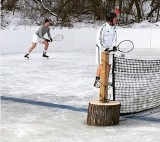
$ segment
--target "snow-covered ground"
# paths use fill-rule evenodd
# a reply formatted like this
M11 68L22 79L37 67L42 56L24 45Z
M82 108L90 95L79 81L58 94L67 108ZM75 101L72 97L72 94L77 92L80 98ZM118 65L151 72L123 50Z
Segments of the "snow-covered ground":
M1 93L2 97L1 104L1 141L4 142L87 142L97 142L99 141L104 142L106 141L117 142L121 141L126 142L159 142L160 138L160 108L152 109L148 111L131 115L123 116L120 117L120 125L109 127L102 127L88 126L86 122L87 120L87 110L89 102L99 98L99 90L94 90L93 85L96 67L95 62L95 52L71 51L73 52L59 52L49 53L51 59L43 59L41 53L32 53L29 60L24 59L22 54L5 55L1 56Z
M43 59L41 53L43 49L40 45L34 52L30 54L30 60L23 59L23 57L30 43L32 37L31 37L35 30L27 29L23 28L20 30L7 30L1 31L1 51L6 54L1 56L1 70L0 74L1 83L0 87L1 91L1 141L4 142L87 142L104 142L108 141L115 142L159 142L160 138L160 107L139 113L130 115L120 116L120 125L109 127L101 127L89 126L86 124L88 103L99 98L99 90L94 90L93 85L96 70L95 57L95 37L97 28L90 28L59 29L55 29L52 35L63 32L65 39L61 42L55 42L50 44L48 55L51 57L48 59ZM139 28L135 29L119 29L118 36L120 41L123 39L128 38L133 40L135 44L135 48L131 54L140 58L143 56L154 58L153 56L160 56L159 29L152 28L143 29ZM139 47L145 44L145 47L139 48ZM154 44L154 48L150 46Z

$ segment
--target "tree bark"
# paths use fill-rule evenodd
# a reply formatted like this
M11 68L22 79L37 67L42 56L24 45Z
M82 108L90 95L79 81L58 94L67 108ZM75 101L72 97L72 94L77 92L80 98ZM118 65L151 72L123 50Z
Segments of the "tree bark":
M120 108L120 103L115 101L111 101L107 103L102 103L98 101L93 101L89 103L88 111L87 122L88 125L99 126L110 126L117 125L119 124Z
M138 22L140 22L141 18L142 19L140 6L139 4L139 0L135 0L136 9L137 9Z
M160 8L160 1L158 1L158 2L157 6L158 4L157 8L158 10L157 11L157 15L156 22L160 21L159 20L159 16Z
M121 17L122 9L122 1L124 0L119 0L119 7L120 15Z

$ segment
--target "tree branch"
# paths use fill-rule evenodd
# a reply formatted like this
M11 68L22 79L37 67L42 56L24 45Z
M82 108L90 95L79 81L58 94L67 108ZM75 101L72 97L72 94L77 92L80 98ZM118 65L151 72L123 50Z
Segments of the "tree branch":
M58 18L58 16L45 6L44 2L42 1L44 0L40 0L43 7L43 8L51 14Z

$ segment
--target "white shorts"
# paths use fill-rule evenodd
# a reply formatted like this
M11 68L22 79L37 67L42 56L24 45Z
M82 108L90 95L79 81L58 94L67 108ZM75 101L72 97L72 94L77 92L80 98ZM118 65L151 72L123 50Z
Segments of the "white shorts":
M96 64L99 64L97 65L101 64L101 53L103 50L99 47L96 45ZM113 55L111 54L109 54L109 64L112 65L113 59Z
M45 40L39 37L35 34L33 34L32 42L37 43L41 43Z

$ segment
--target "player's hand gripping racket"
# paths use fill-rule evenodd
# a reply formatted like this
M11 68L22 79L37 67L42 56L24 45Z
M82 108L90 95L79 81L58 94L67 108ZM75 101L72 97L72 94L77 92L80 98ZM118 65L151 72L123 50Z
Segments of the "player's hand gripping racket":
M129 40L124 40L120 42L116 48L115 50L115 48L111 51L119 51L125 53L127 53L133 50L134 46L133 42Z
M48 39L46 39L47 42L58 41L62 41L64 37L63 36L62 34L59 34L55 36L52 40L52 41Z

